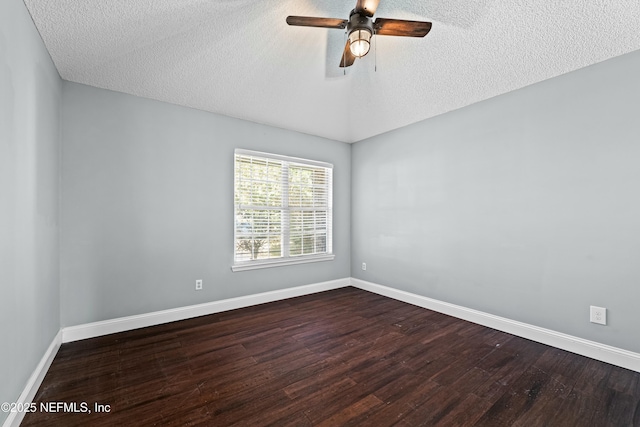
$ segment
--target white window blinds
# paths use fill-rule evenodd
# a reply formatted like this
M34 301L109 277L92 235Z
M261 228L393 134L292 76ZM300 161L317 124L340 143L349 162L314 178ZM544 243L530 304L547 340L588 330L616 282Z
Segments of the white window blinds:
M235 218L234 271L257 267L332 259L332 165L326 163L244 150L235 150Z

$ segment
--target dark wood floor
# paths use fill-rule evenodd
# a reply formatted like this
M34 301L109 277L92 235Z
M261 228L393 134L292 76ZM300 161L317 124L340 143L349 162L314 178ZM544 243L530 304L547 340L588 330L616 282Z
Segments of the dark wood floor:
M109 413L38 412L27 414L22 426L138 426L155 425L340 426L344 425L399 426L640 426L640 374L354 288L342 289L62 345L36 396L35 402L57 402L85 404L93 411L95 403L111 406Z

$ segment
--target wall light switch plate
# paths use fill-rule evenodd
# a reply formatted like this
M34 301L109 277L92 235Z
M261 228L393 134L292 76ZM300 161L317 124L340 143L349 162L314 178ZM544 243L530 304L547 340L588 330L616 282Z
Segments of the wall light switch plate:
M607 324L606 319L606 308L599 307L595 306L590 306L590 322L605 325Z

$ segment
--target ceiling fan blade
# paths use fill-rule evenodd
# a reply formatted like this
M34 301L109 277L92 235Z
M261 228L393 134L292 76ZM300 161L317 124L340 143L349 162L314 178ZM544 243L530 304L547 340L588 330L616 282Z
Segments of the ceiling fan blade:
M372 17L375 13L378 6L380 0L357 0L355 11L360 14L365 16Z
M340 66L341 68L352 66L355 61L356 57L351 52L349 40L347 40L343 54L341 59Z
M432 24L431 22L417 21L401 20L393 19L377 18L374 23L374 31L376 35L400 36L411 37L424 37L431 30Z
M288 16L286 19L287 24L294 26L317 27L340 29L346 28L348 21L346 20L335 18L308 17L298 16Z

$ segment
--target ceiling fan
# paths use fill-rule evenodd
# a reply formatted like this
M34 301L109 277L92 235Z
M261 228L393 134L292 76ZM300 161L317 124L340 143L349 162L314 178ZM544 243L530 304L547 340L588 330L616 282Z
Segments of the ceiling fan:
M318 27L338 29L346 29L348 37L339 67L349 67L354 63L356 58L365 56L369 52L371 37L377 35L411 37L425 37L432 27L431 22L378 18L374 22L372 18L378 6L380 0L357 0L356 6L350 13L349 19L295 16L288 16L285 21L292 26Z

